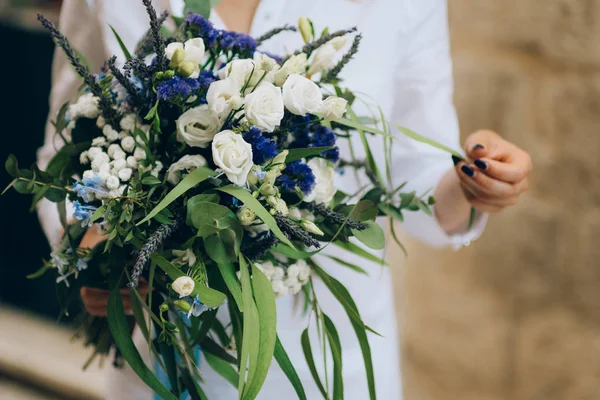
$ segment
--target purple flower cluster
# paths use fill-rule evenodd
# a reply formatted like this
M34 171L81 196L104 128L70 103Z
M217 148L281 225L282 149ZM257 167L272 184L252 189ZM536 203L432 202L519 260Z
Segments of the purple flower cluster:
M287 164L286 168L282 171L282 175L276 179L282 190L289 192L295 193L297 187L305 194L309 194L313 189L315 185L315 177L309 165L299 160Z
M192 13L186 17L186 21L195 32L198 36L202 38L207 46L213 46L216 42L220 35L220 31L214 28L213 24L208 20L201 15Z
M255 39L248 35L241 33L234 32L228 31L220 31L219 42L222 48L228 50L238 53L249 54L251 57L256 49L257 45Z
M313 116L300 117L292 123L291 130L294 136L294 141L290 144L290 148L328 147L334 146L334 148L324 152L320 156L330 161L335 162L339 161L340 157L339 152L339 148L335 147L337 138L334 132L330 129L319 124L317 119Z
M172 102L182 102L189 98L191 94L200 88L200 84L198 80L190 78L182 78L178 76L173 77L173 78L163 81L156 87L157 95L160 100Z
M253 163L259 165L264 164L268 160L272 159L278 154L275 141L262 135L260 130L255 127L251 127L249 130L243 133L243 137L245 141L251 144L253 153Z

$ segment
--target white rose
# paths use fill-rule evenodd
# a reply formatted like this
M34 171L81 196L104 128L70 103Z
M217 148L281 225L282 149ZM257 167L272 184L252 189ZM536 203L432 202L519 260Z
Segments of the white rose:
M201 64L205 53L205 46L203 40L200 38L194 38L186 41L184 45L185 57L184 61L188 61L193 63L195 65Z
M238 60L233 60L222 69L219 73L220 79L229 78L235 79L239 83L240 87L244 86L248 80L250 76L256 69L255 63L249 59L240 59ZM253 77L253 79L258 80L258 77Z
M293 114L303 116L309 113L314 114L320 112L323 106L322 94L318 85L309 79L297 74L291 74L288 78L283 86L283 100L286 108Z
M329 42L322 46L317 50L309 68L308 73L310 75L314 75L322 71L330 69L333 65L333 61L335 56L337 52L333 44Z
M167 181L174 185L178 184L180 182L180 178L177 172L180 171L184 171L189 172L197 168L202 167L206 165L206 160L203 156L199 155L185 155L180 159L176 162L171 165L167 171Z
M326 160L322 158L313 158L308 163L315 177L315 186L312 192L303 199L307 202L315 201L317 204L322 203L329 203L333 198L336 192L336 188L334 184L335 170L329 166Z
M251 210L247 207L245 206L240 208L239 208L237 212L236 213L238 220L241 224L241 225L246 226L253 224L256 220L256 214Z
M230 100L239 98L241 87L237 80L231 78L227 78L222 80L213 82L209 87L206 98L209 108L221 119L225 119L236 105L239 106L239 102L235 104Z
M172 283L171 287L181 298L191 295L194 290L195 286L195 282L191 277L187 276L180 276Z
M324 100L320 113L324 118L325 120L332 121L340 119L344 115L348 103L345 99L335 96L331 96Z
M243 140L242 136L229 130L225 130L214 136L212 147L213 162L220 168L221 168L229 180L236 185L246 185L248 174L253 166L252 157L253 159L252 149L251 145Z
M208 105L203 105L191 109L182 114L176 122L177 128L177 141L186 143L192 147L196 147L207 148L220 127L221 123L218 117L213 111L209 109Z
M264 82L251 93L246 96L244 109L247 120L260 129L269 132L273 132L275 128L279 125L284 115L284 106L281 89L268 82Z
M257 52L254 53L253 60L258 69L265 72L269 72L273 70L273 69L277 64L277 62L272 58L264 54L257 51Z
M294 74L302 74L306 71L307 59L307 55L304 53L300 53L300 54L290 57L283 65L275 74L274 82L278 86L283 85L289 75Z

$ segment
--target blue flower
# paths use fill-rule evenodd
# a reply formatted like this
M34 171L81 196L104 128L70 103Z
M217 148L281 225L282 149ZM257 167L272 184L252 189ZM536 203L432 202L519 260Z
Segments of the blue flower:
M234 32L222 30L219 36L219 43L224 49L239 53L247 53L252 56L256 49L257 45L255 39L248 35L241 33Z
M73 189L77 194L86 203L90 201L89 196L89 192L94 193L100 195L100 197L108 195L103 185L102 180L98 174L93 175L88 177L84 177L81 182L75 182Z
M91 219L93 214L97 209L96 207L82 204L78 201L74 201L73 204L74 209L73 216L78 220L82 221L82 226L92 226Z
M164 101L175 102L182 102L188 99L192 94L192 93L200 88L200 83L198 80L191 78L183 78L176 76L164 81L159 84L156 89L158 98Z
M330 129L324 126L317 124L313 124L312 118L304 118L303 120L293 121L291 129L294 135L294 140L291 144L289 148L328 147L333 146L334 148L320 154L320 156L332 162L336 162L340 159L339 150L335 145L337 138L334 132Z
M88 261L91 259L89 258L79 258L76 263L76 267L78 271L82 271L88 268Z
M282 171L282 175L276 179L283 191L295 193L297 187L305 194L309 194L313 189L315 185L315 177L309 165L299 160L287 164L286 168Z
M220 32L214 28L213 24L208 20L202 16L198 14L191 13L186 17L186 21L195 32L204 40L205 44L209 46L213 46L218 38Z
M245 141L251 144L253 153L253 164L260 165L273 158L278 154L275 141L271 139L264 137L259 129L255 127L251 127L249 130L243 133L243 137Z
M188 318L190 318L190 316L198 317L199 316L204 312L212 309L201 302L198 295L196 295L194 299L191 303L191 307L188 313Z

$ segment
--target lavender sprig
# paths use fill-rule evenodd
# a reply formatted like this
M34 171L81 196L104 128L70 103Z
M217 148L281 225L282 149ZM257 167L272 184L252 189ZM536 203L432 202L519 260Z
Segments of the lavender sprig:
M315 239L305 230L299 225L295 223L291 220L279 213L274 216L277 224L283 233L291 240L297 240L303 243L305 246L310 247L320 248L321 246L319 241Z
M251 260L256 260L260 258L271 248L276 245L280 242L278 238L272 233L268 232L257 239L253 241L242 247L241 252L247 257Z
M349 50L342 58L326 75L322 80L324 82L331 82L336 80L341 71L351 60L358 51L359 49L360 42L362 38L362 34L357 34L354 39L351 47Z
M127 286L131 288L138 287L139 279L145 267L148 263L152 254L157 251L160 247L172 234L178 230L181 225L181 220L177 217L171 225L165 224L161 224L153 234L148 239L140 251L137 258L131 274L131 280Z
M308 56L310 56L312 52L320 47L332 39L336 37L342 36L351 33L356 32L358 28L354 27L353 28L344 30L339 30L329 34L323 36L316 40L312 42L308 43L300 50L295 51L292 55L297 55L304 52ZM283 59L282 63L284 63L292 56L289 55Z
M119 129L118 118L118 114L114 108L110 97L105 94L95 77L77 55L67 38L60 32L52 22L45 18L41 13L37 17L43 27L49 31L50 35L62 49L79 76L83 79L85 83L89 88L92 94L99 98L98 106L106 122L115 129Z
M124 87L127 92L129 96L131 101L135 107L140 107L143 103L143 99L142 99L138 90L128 78L115 64L117 56L113 56L107 61L107 65L109 70L117 81Z
M164 39L161 33L161 28L162 22L160 22L157 16L156 11L153 6L151 0L142 0L145 7L150 20L150 30L153 48L156 55L156 71L164 71L167 65L167 61L165 53L165 46Z
M132 72L139 78L145 81L151 80L153 74L151 68L145 64L142 60L138 59L131 59L125 62L124 69L126 77L130 77Z
M329 207L322 203L318 204L311 202L313 203L308 203L307 207L310 211L314 213L322 216L329 222L338 225L344 225L349 228L361 231L367 229L370 225L366 223L349 219L346 215L337 212L333 210Z
M293 26L289 25L285 25L285 26L272 29L256 39L256 45L259 46L265 41L280 33L284 31L291 31L296 32L297 28Z
M134 55L138 58L142 58L147 55L153 53L153 34L151 29L148 29L142 38L138 43L134 52ZM165 22L168 17L168 12L164 11L158 19L158 23L160 27Z

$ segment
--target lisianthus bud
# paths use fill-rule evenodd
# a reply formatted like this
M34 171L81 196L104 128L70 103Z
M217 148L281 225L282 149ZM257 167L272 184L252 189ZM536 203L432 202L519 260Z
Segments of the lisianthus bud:
M174 299L173 304L182 311L186 313L190 311L191 307L191 306L187 301L183 300L175 300Z
M236 214L239 222L244 226L247 226L253 224L256 220L256 214L251 210L247 207L244 206L239 209Z
M278 192L277 191L273 185L269 184L266 184L261 187L260 192L263 196L272 196L276 194Z
M287 216L289 212L286 202L280 198L278 198L273 196L268 198L267 199L267 203L272 206L275 211L284 215L285 216Z
M273 168L265 174L265 179L264 177L263 183L267 183L273 185L274 185L275 181L280 174L280 173L279 169L275 168Z
M180 63L178 67L178 74L182 77L186 78L191 76L195 71L195 67L193 63L188 61L183 61L185 62Z
M191 277L187 276L180 276L173 282L171 288L182 298L190 295L194 290L195 286L195 282Z
M273 164L278 166L284 164L289 153L289 151L287 150L285 150L281 152L273 159Z
M298 27L305 43L309 43L311 39L312 35L312 25L309 19L303 16L302 15L299 19L298 23Z
M303 228L307 231L316 235L323 236L324 234L312 221L304 220L300 222L302 227Z
M239 96L233 96L228 100L228 104L230 105L232 109L236 110L242 107L244 103L244 100Z
M170 62L169 66L172 68L176 68L177 67L184 61L185 57L185 50L182 48L177 48L173 53Z

